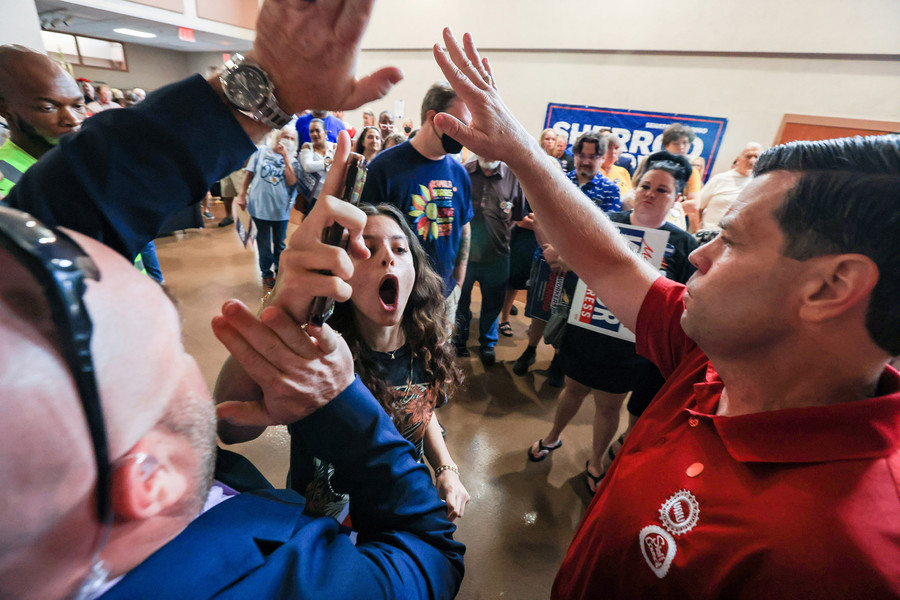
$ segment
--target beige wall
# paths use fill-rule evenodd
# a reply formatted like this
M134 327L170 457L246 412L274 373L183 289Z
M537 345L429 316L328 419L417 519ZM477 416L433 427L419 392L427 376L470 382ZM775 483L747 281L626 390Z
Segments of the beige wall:
M405 100L405 113L419 123L419 104L426 87L442 77L431 57L430 44L440 39L441 25L452 24L459 33L470 29L493 62L504 99L535 135L542 129L548 102L556 102L725 117L730 119L715 171L723 171L748 140L771 144L784 113L900 121L900 36L896 35L900 6L898 0L861 0L851 5L841 0L759 0L752 5L706 0L642 0L638 15L634 3L602 4L588 0L557 0L550 11L545 3L527 1L425 0L378 0L359 63L362 73L390 63L404 68L407 78L386 98L371 105L376 112L395 109L396 100ZM150 89L221 63L221 53L177 53L128 44L129 74L79 68L76 73L125 87L139 85ZM501 15L515 14L514 26L496 27ZM359 128L361 110L347 112L347 118Z
M714 0L639 0L635 1L557 0L550 2L531 0L378 0L364 46L373 49L416 49L429 47L439 38L441 26L452 26L457 33L471 31L484 47L508 49L672 50L681 51L900 54L900 2L892 0L756 0L749 2Z
M542 130L548 102L554 102L714 116L730 119L714 171L726 170L747 140L772 143L784 113L790 113L900 121L900 60L869 59L708 55L683 55L640 53L509 51L486 52L491 59L503 97L515 114L535 136ZM406 77L386 99L371 104L374 111L394 110L395 100L405 99L406 112L418 125L420 100L429 85L442 77L429 51L364 51L359 66L364 73L390 63L404 68ZM362 123L361 110L347 112L347 118L358 127Z
M150 91L192 74L188 67L188 59L190 54L171 50L159 49L137 44L125 44L125 48L129 71L125 72L78 66L72 66L76 77L85 77L92 80L106 82L113 87L122 88L140 87Z

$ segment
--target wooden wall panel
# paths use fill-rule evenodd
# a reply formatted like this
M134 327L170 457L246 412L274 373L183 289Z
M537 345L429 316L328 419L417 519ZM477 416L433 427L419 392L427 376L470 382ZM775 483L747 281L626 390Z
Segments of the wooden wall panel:
M854 119L786 114L783 119L774 143L779 144L799 140L819 140L860 135L865 136L900 132L900 122Z
M256 20L259 10L258 0L196 0L197 10L197 17L249 29L255 29Z
M184 13L184 0L128 0L135 3L180 13Z

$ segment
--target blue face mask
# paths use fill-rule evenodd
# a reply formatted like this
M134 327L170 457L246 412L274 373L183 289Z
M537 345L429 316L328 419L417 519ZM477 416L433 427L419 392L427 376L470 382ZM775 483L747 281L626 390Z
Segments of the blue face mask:
M441 138L441 142L442 148L447 154L457 154L462 151L463 146L462 144L447 134L442 134Z

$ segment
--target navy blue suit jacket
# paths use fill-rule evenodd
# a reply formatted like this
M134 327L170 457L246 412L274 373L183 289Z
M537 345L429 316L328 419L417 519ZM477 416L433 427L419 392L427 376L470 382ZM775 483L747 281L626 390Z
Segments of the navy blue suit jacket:
M271 490L241 494L219 504L193 521L181 534L142 563L103 596L103 600L151 598L261 598L372 599L453 598L463 575L462 545L452 540L453 525L446 521L446 507L439 499L425 467L415 461L413 446L400 437L390 419L358 379L334 401L296 424L296 430L317 453L335 465L334 485L349 492L351 517L359 536L355 546L349 541L348 531L331 518L303 515L304 499L291 490Z
M334 519L303 516L304 500L294 492L269 490L232 497L195 519L183 532L127 574L102 598L238 598L245 599L292 598L452 598L463 576L463 546L451 538L455 527L446 520L446 506L439 498L426 468L415 460L413 446L401 438L385 412L358 379L337 398L299 423L296 429L316 455L336 466L332 484L351 495L351 519L359 534L356 547ZM146 101L129 109L104 112L87 120L80 133L69 135L26 172L7 198L8 205L27 211L48 225L68 227L100 240L130 259L155 236L170 213L201 199L213 181L238 168L256 148L227 108L202 77L196 76L151 94Z

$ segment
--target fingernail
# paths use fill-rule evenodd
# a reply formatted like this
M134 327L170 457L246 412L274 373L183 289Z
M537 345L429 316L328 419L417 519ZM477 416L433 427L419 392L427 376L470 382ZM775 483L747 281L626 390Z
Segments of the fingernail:
M237 303L232 300L229 300L224 303L222 307L222 314L225 316L236 316L239 310Z

